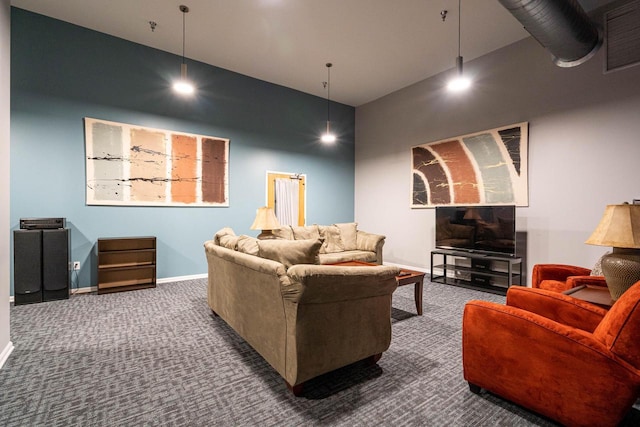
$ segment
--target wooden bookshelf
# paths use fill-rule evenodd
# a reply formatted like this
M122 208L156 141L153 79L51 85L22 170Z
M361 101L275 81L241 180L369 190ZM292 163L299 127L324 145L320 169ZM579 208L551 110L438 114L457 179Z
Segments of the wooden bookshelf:
M121 237L119 238L99 238L97 243L98 259L98 294L156 287L156 237Z

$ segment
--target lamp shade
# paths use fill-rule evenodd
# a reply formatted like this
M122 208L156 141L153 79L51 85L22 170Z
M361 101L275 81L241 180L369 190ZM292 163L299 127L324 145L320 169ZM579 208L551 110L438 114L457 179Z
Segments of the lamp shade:
M276 217L273 209L268 207L261 207L257 209L256 217L254 221L250 228L250 229L255 230L259 229L262 230L271 230L280 228L280 225Z
M608 205L596 229L585 243L589 244L613 247L613 253L602 256L602 270L612 298L615 302L629 287L640 280L640 205L621 204L623 205Z
M634 204L622 204L620 205L608 205L605 210L604 214L596 229L585 243L595 245L623 248L640 248L640 205Z

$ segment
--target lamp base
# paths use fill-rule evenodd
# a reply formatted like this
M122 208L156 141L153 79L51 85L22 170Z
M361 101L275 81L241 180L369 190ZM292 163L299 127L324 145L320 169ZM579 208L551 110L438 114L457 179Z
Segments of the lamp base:
M604 256L602 260L602 270L612 298L615 301L631 286L640 280L640 249L635 249L613 248L613 253Z
M265 240L276 239L276 237L273 233L272 230L262 230L262 231L257 237L257 239L261 240Z

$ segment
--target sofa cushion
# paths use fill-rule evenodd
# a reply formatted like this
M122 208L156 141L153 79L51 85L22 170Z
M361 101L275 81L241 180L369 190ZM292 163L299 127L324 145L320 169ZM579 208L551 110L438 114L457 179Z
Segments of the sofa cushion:
M319 264L334 264L339 262L348 261L362 261L374 263L377 263L377 257L375 252L366 251L359 250L347 251L333 253L319 254Z
M236 236L226 235L225 236L221 236L219 240L219 245L224 247L228 249L235 250L237 249L237 244L240 236Z
M338 223L333 225L337 226L340 230L341 234L341 238L344 246L344 250L357 250L357 223L353 222L351 223Z
M344 245L342 241L340 229L336 225L326 226L318 225L320 236L324 241L323 245L319 253L333 253L340 252L344 251Z
M291 227L294 239L299 240L318 239L320 236L318 226L314 224L315 225L303 226L293 226Z
M258 240L253 237L245 235L241 235L238 239L237 244L237 250L250 255L259 256L259 251Z
M259 257L270 259L282 263L287 269L293 265L300 264L317 264L319 251L322 244L321 239L291 240L273 239L271 240L262 240L258 241L259 253Z
M271 231L276 238L281 239L293 240L294 239L293 232L291 226L284 226L282 227Z
M217 245L222 246L220 239L225 236L236 236L235 232L229 227L224 227L215 233L214 238L214 243Z

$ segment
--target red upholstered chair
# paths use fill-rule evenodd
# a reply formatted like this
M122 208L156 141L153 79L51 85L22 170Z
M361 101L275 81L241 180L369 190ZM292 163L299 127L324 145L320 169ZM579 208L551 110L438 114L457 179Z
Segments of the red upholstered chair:
M465 305L463 320L463 360L464 376L473 392L479 393L482 388L513 402L568 426L615 426L623 419L640 394L640 346L637 341L640 334L640 282L637 282L617 300L609 311L588 303L553 291L512 286L508 291L506 305L482 301L471 301Z
M591 269L571 265L557 264L537 264L533 266L532 277L532 288L537 288L561 292L583 285L606 286L606 282L603 276L591 276Z

